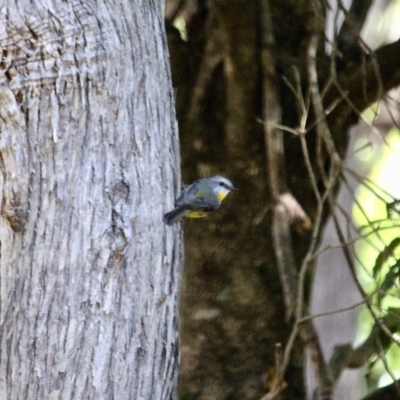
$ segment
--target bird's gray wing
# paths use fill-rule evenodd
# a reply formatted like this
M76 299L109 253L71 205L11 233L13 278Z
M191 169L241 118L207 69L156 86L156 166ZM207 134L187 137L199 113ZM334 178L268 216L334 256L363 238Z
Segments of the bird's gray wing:
M196 182L188 188L187 192L184 193L183 203L187 208L191 210L208 211L212 211L216 209L221 205L214 191L210 188L206 188L202 187Z
M181 206L183 206L185 203L185 197L187 193L191 187L192 186L188 186L186 187L185 187L180 196L176 199L175 204L176 207Z

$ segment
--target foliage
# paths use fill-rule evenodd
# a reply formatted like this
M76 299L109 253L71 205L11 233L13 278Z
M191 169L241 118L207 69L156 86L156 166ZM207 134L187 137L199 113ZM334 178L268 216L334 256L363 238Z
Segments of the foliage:
M400 169L400 161L399 154L400 146L399 133L396 128L386 137L381 149L376 155L371 171L366 179L359 187L353 212L355 223L359 230L360 238L355 249L358 257L358 276L365 289L369 294L377 316L384 317L390 316L390 331L395 333L400 331L399 309L400 303L400 240L399 233L400 223L398 209L399 202L397 197L400 193L397 184L397 175L393 172ZM367 367L367 376L371 389L380 383L389 383L392 377L400 378L399 348L387 334L381 333L379 337L383 352L372 357ZM361 336L366 336L372 319L368 313L363 313L361 320Z

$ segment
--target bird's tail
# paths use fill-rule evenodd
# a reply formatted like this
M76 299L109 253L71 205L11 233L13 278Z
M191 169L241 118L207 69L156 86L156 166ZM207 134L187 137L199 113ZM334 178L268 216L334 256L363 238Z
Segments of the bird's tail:
M164 216L164 221L168 224L166 225L170 225L176 222L185 215L188 211L186 207L178 207L176 208L170 212L166 213Z

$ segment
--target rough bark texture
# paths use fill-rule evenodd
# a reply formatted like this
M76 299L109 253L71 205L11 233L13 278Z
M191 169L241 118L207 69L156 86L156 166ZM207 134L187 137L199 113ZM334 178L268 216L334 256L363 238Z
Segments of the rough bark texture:
M176 315L180 265L182 256L179 234L162 223L162 215L173 203L172 187L177 188L180 179L173 92L171 88L161 3L149 1L22 1L2 1L0 20L0 48L2 56L0 67L0 176L1 204L0 231L1 314L0 319L0 397L6 399L169 399L174 397L177 368L177 322Z
M188 183L199 177L219 173L230 178L239 189L238 194L230 195L221 208L208 219L184 222L186 257L182 302L182 366L180 378L181 399L212 400L239 400L259 399L269 391L276 379L276 345L287 341L293 325L285 319L284 301L278 273L271 232L272 212L276 199L271 197L266 162L268 155L262 124L277 123L263 116L263 89L268 92L268 69L261 64L261 52L264 42L260 9L269 2L273 39L265 42L275 63L273 90L279 89L280 98L272 99L268 107L276 107L281 115L281 124L296 131L300 126L302 116L299 102L288 85L301 89L305 98L310 88L315 91L304 123L308 129L305 138L310 163L317 180L314 188L306 163L300 135L283 132L284 173L272 172L282 180L280 184L292 193L314 224L319 220L319 233L329 212L328 201L319 216L315 189L321 197L328 177L332 175L339 159L345 154L348 128L357 121L357 112L362 110L382 95L381 87L385 90L400 83L398 42L390 45L378 52L377 58L366 58L358 65L351 60L342 60L343 71L335 70L336 76L330 74L336 68L324 51L324 29L326 2L314 0L250 1L242 0L211 0L201 3L197 13L188 24L188 41L183 44L171 29L170 39L173 78L176 87L183 159L184 181ZM279 399L304 399L306 395L303 380L303 349L318 342L318 337L309 334L305 344L299 340L295 343L282 386L288 385ZM297 268L301 267L310 242L310 232L299 229L293 224L290 239ZM302 305L306 311L312 270L311 264L304 278ZM336 100L338 105L325 120L324 113ZM331 398L333 388L329 387L319 398ZM318 92L333 78L333 83L325 88L322 102ZM315 374L321 365L313 365Z

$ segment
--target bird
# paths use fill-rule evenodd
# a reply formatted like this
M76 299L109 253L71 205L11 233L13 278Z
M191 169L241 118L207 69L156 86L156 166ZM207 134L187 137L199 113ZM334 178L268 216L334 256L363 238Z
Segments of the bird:
M168 226L180 220L182 217L195 218L205 217L218 208L219 208L222 202L231 191L237 191L230 180L220 175L197 180L184 189L182 193L176 201L174 209L164 215L164 220Z

